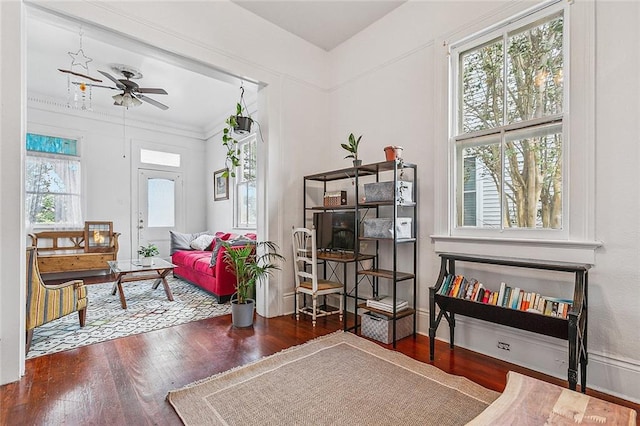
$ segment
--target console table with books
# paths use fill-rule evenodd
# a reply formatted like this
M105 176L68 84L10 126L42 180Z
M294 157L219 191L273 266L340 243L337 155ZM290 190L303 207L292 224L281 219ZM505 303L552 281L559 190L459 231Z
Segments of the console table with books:
M455 314L457 314L554 337L568 341L568 380L570 389L576 390L578 375L578 366L580 366L581 392L586 393L586 369L588 360L587 341L588 271L591 265L553 262L522 261L518 260L486 257L477 257L445 253L441 253L441 266L438 278L434 286L429 288L430 324L429 328L430 348L430 359L434 361L435 339L436 331L442 318L448 322L450 331L450 349L454 347ZM511 289L501 285L499 290L489 291L473 280L456 279L456 262L478 263L500 266L564 272L574 274L573 298L567 301L542 296L535 293L527 293L519 289Z

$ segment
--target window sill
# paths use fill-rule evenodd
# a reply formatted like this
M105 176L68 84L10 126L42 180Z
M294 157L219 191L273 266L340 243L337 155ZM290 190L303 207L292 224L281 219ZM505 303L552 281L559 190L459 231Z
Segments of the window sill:
M431 239L435 242L435 253L451 253L468 255L502 257L528 260L551 261L559 261L573 263L595 264L595 251L604 244L598 241L574 241L552 240L516 239L477 237L469 237L438 235L431 235Z

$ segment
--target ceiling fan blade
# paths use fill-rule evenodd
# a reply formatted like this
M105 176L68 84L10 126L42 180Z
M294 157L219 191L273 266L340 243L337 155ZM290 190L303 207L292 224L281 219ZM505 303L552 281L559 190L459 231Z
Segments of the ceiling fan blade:
M112 81L119 89L123 90L125 89L125 85L123 84L118 80L114 77L109 74L109 73L99 70L97 71L99 72Z
M143 101L144 101L159 108L163 110L167 110L169 107L153 99L147 97L141 94L136 94L136 97Z
M140 88L140 87L135 91L138 93L158 94L160 94L167 95L168 93L165 89L159 88Z

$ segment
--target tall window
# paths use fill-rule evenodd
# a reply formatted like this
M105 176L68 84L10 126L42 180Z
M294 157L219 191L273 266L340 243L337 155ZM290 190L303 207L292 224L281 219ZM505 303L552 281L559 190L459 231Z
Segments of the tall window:
M455 162L455 224L456 228L509 229L563 229L563 188L567 185L563 176L563 159L565 151L564 124L566 82L564 77L565 52L566 48L563 10L546 16L534 15L528 16L452 49L452 65L453 79L456 83L452 105L454 121L452 140Z
M249 228L254 229L257 225L257 193L256 189L257 171L257 165L256 136L253 135L239 142L240 158L240 165L236 174L235 190L236 194L236 227L241 228Z
M81 163L78 154L78 140L27 133L26 146L27 151L25 172L26 178L26 215L31 225L55 228L60 227L83 227L83 222L81 204Z

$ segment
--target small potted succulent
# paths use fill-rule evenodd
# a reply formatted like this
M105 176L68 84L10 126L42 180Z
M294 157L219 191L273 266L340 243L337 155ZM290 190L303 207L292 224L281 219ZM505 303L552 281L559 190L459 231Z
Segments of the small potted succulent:
M155 244L150 243L146 246L141 246L138 250L138 254L143 257L141 259L142 266L151 266L153 263L153 256L159 255L159 250Z
M355 168L361 165L361 160L358 159L358 149L359 145L362 135L361 135L356 139L353 133L351 133L348 138L348 143L341 143L341 147L351 154L344 157L345 158L353 158L353 164Z

